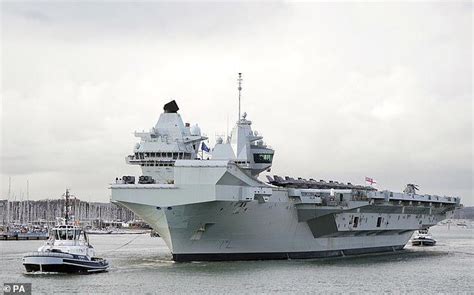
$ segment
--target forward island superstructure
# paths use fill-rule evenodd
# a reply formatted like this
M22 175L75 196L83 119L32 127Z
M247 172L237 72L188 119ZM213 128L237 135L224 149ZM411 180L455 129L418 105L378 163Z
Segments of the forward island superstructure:
M460 198L417 194L415 185L409 184L403 193L376 190L372 187L331 181L273 176L267 176L268 182L261 181L258 177L262 172L270 170L275 151L265 144L262 136L253 130L246 114L240 115L230 135L225 138L218 138L213 149L204 155L199 153L199 148L206 137L201 135L198 125L183 124L177 103L173 100L164 106L164 110L154 128L149 132L135 133L142 140L135 146L134 153L126 158L127 163L140 165L143 175L136 180L134 176L123 176L111 185L112 201L130 209L153 227L165 241L175 261L272 259L313 258L400 250L406 245L414 231L426 229L442 220L460 204ZM239 76L239 93L241 88Z

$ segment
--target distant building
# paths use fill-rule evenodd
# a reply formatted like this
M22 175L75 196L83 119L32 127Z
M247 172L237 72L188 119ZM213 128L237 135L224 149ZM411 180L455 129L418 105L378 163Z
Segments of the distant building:
M455 211L454 216L454 218L459 219L474 219L474 207L463 207L465 208L461 208Z

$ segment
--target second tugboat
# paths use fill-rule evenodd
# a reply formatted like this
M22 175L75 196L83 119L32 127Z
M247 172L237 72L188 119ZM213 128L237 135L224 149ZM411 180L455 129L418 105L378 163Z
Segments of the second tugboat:
M99 272L107 270L109 265L107 261L101 258L95 257L95 251L89 242L88 237L82 228L72 223L69 216L69 191L66 189L65 197L66 201L65 208L65 217L60 220L59 224L51 230L49 240L35 252L26 254L22 260L27 272L41 271L39 272L63 272L68 273L81 272L85 273L92 272Z
M422 229L424 230L419 230L417 235L412 239L412 245L415 246L433 246L436 244L436 240L430 235L429 234L427 229Z

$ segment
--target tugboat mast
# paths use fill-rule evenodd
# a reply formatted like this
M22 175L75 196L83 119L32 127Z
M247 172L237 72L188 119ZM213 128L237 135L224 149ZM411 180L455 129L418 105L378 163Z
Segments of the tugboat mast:
M65 198L66 199L65 204L65 224L67 225L69 221L69 197L70 197L69 193L69 189L66 189Z

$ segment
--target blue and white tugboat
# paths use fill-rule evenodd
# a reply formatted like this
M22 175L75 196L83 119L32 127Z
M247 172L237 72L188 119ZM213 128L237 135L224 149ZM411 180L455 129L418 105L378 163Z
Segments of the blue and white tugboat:
M35 252L26 254L22 260L27 272L56 272L71 273L80 272L85 273L106 271L109 265L107 261L101 258L95 257L95 251L89 242L88 237L83 229L71 222L69 215L69 192L67 189L65 195L66 200L65 211L65 217L60 220L59 224L50 231L50 236L47 242Z

